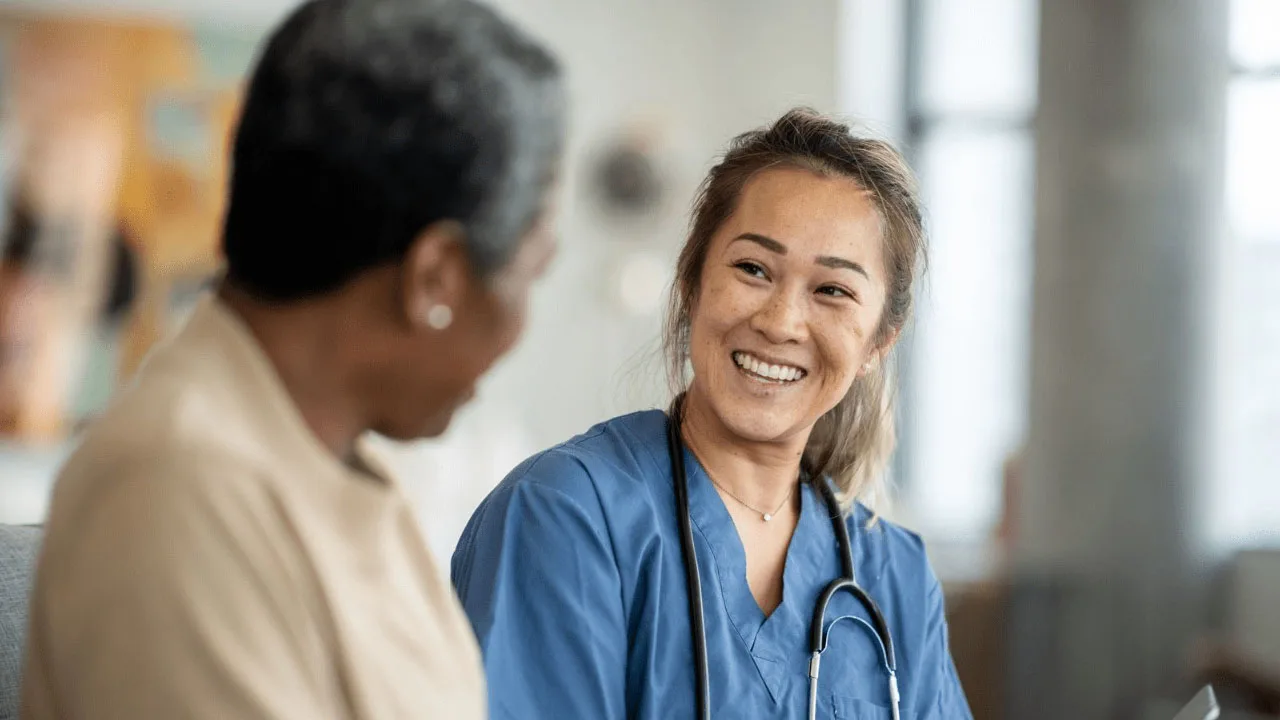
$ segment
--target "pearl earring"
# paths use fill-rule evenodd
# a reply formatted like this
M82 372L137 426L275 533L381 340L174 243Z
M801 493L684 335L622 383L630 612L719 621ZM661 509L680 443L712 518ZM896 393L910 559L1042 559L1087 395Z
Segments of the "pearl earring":
M453 314L451 308L446 305L440 304L435 304L429 308L426 314L425 319L428 326L435 330L440 331L444 330L452 324Z

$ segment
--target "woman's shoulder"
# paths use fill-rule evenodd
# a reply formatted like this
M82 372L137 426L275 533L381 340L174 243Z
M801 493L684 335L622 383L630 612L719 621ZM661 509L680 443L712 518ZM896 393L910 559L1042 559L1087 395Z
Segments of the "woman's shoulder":
M573 438L531 456L510 472L494 492L518 492L533 489L560 494L579 501L627 493L635 484L648 485L658 477L665 477L666 447L666 414L658 410L649 410L622 415L600 423Z
M855 503L846 520L854 546L861 549L862 560L860 564L866 577L859 578L867 585L886 581L907 582L913 585L921 583L931 589L937 582L929 560L925 542L919 534L878 514L862 503Z
M469 613L479 614L484 622L491 622L488 598L495 592L494 573L519 573L537 569L539 587L548 587L546 578L562 572L581 573L589 566L604 574L617 571L616 553L633 551L633 546L614 543L614 530L646 522L646 494L660 482L655 452L665 457L665 415L658 410L621 416L601 423L582 434L536 454L521 463L481 502L461 535L451 563L451 576Z
M852 534L872 538L878 538L884 543L911 553L924 554L924 541L919 534L887 518L882 514L861 502L855 502L849 512L846 521Z
M465 584L477 559L498 557L501 545L517 535L525 540L579 552L590 546L612 546L609 527L644 521L647 494L666 476L656 471L661 467L654 454L665 456L665 415L658 410L622 416L600 423L581 435L538 453L521 463L482 501L465 528L454 555L452 567L455 583Z

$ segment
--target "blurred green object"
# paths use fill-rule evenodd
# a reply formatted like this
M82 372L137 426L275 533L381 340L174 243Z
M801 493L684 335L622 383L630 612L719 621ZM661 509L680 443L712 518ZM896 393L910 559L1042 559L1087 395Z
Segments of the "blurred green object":
M201 64L201 72L212 82L237 83L247 75L256 56L257 48L264 33L261 29L229 27L202 23L194 26L191 32Z

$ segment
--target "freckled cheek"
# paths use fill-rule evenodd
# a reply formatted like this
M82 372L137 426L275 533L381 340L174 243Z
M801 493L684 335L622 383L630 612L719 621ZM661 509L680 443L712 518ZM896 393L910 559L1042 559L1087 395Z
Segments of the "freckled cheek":
M858 358L863 354L863 349L868 343L865 332L859 327L843 327L837 330L815 334L815 342L823 368L823 375L832 382L842 384L856 374L859 366Z
M706 330L716 334L726 333L749 318L753 310L751 301L730 287L709 285L705 287L693 320L695 324L702 324Z

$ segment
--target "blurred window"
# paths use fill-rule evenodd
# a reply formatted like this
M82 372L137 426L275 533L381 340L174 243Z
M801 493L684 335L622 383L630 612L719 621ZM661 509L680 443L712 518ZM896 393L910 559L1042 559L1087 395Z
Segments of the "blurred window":
M1033 0L913 0L908 21L908 147L921 180L931 244L929 266L919 298L915 327L904 343L902 445L898 476L904 514L927 534L950 541L977 541L988 535L1000 512L1002 469L1007 458L1020 447L1025 429L1030 300L1033 163L1032 119L1036 102L1038 4Z
M1234 61L1245 71L1273 71L1280 66L1280 3L1275 0L1232 0L1230 42Z
M999 514L1003 463L1022 441L1026 427L1034 166L1031 121L1035 112L1038 26L1037 3L1032 0L979 0L959 4L942 0L908 0L907 143L922 182L931 239L931 262L920 299L916 325L904 342L902 448L897 473L906 514L928 534L950 541L978 540L987 534ZM1280 281L1280 201L1276 191L1280 152L1280 6L1276 0L1232 0L1230 40L1233 71L1228 103L1226 189L1228 231L1223 248L1216 306L1219 347L1216 378L1215 464L1209 495L1216 542L1233 545L1280 533L1274 521L1280 499L1280 327L1280 303L1273 298Z
M1280 538L1280 481L1280 341L1280 304L1275 295L1280 283L1280 136L1280 3L1275 0L1232 0L1230 46L1234 72L1228 92L1226 168L1227 232L1220 264L1219 294L1215 327L1219 328L1216 374L1217 415L1212 489L1209 495L1212 538L1220 550Z

